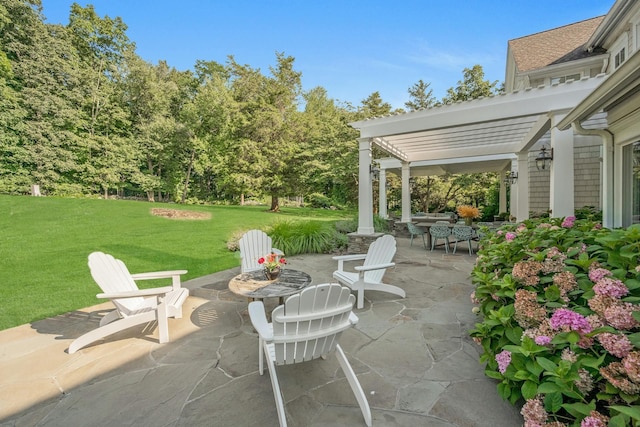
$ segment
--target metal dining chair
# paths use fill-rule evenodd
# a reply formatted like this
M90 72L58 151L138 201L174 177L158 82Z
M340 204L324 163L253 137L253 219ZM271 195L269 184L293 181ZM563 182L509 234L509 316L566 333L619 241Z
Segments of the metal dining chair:
M451 229L448 225L435 223L429 228L429 232L431 237L431 252L434 248L438 239L445 239L445 250L448 254L449 250L449 236L451 236Z
M412 247L412 243L415 236L421 236L423 241L423 246L427 249L425 238L425 230L421 228L417 227L417 226L410 222L407 223L407 228L411 236L410 245Z
M456 253L457 245L458 241L466 241L468 245L469 255L473 254L472 246L471 242L474 236L473 228L471 226L463 225L456 225L452 229L452 237L455 239L453 253Z

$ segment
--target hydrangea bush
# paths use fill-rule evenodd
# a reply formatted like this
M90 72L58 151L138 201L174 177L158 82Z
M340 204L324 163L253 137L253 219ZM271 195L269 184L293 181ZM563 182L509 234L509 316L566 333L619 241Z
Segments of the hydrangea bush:
M472 277L476 288L471 298L478 306L473 309L482 319L469 334L482 346L481 362L486 364L485 375L497 379L499 395L520 406L526 427L594 426L640 426L640 226L614 230L604 229L596 222L569 217L562 219L527 220L519 224L507 225L483 238Z

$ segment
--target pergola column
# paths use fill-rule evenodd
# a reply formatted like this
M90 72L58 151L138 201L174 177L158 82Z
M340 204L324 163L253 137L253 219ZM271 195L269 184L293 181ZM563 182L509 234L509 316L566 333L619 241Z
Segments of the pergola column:
M386 186L386 169L381 168L379 172L379 216L386 219L388 218L387 209Z
M372 155L371 152L371 138L358 138L359 148L359 164L358 207L358 234L368 235L374 233L373 216L373 206L372 179L370 171Z
M409 163L403 161L401 170L402 192L402 205L401 222L406 223L412 221L411 212L411 204L410 181L410 167Z
M500 187L499 188L499 209L498 213L507 212L507 188L504 177L508 171L507 170L503 170L500 177L499 182Z
M564 131L559 130L556 125L566 114L552 116L551 133L551 147L553 150L553 158L550 169L550 203L551 217L562 217L569 216L574 214L574 157L573 130L571 129Z
M512 162L512 170L518 171L518 178L515 184L511 185L510 206L510 214L516 217L517 221L522 221L529 218L529 182L528 159L528 151L525 150L517 153L517 159Z

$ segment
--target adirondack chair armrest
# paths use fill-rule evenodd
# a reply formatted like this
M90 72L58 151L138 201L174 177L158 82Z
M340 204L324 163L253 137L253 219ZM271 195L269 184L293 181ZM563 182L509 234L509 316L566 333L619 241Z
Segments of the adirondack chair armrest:
M353 261L362 260L366 259L366 254L354 254L352 255L346 255L336 256L332 257L333 260L337 260L338 262L338 271L343 271L344 267L344 261Z
M389 268L395 266L395 262L390 262L392 263L379 264L375 265L361 266L357 266L353 268L357 271L363 272L366 271L370 271Z
M173 270L169 271L147 272L143 273L131 274L132 280L146 280L157 279L172 278L172 285L174 290L181 288L181 283L180 276L187 273L187 270Z
M100 293L96 295L97 298L104 299L130 298L135 297L140 297L166 294L174 290L172 286L165 286L165 287L145 289L141 289L136 291L119 292L109 293Z
M268 322L263 302L261 301L254 301L248 304L248 310L250 319L260 338L266 341L271 341L273 338L273 331Z

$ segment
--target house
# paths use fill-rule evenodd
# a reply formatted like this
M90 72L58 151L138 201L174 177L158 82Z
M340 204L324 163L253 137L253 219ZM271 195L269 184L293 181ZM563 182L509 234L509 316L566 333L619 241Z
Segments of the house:
M388 158L375 160L380 166L380 215L386 214L385 179L387 171L402 177L402 222L411 221L409 181L412 176L448 173L500 172L511 178L501 183L500 210L507 209L506 186L510 185L510 213L519 220L527 219L530 213L549 210L554 218L572 215L577 207L594 206L603 210L603 225L610 227L628 226L640 217L640 193L634 167L640 139L640 77L638 48L640 44L640 3L632 0L617 0L606 15L509 41L505 80L505 93L487 98L351 123L359 132L359 235L373 235L372 165L371 148L373 143L389 154Z

